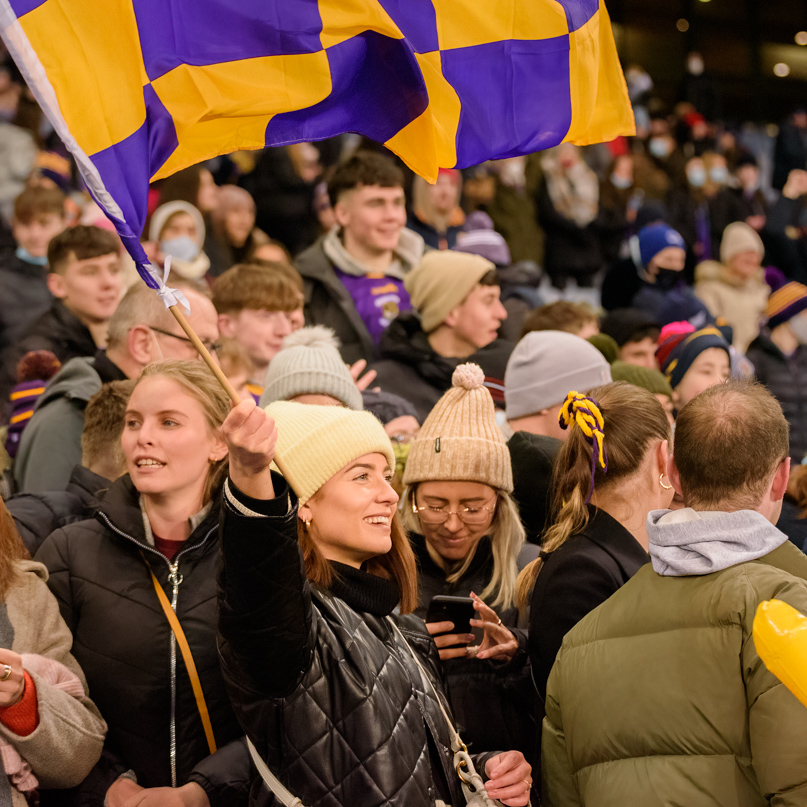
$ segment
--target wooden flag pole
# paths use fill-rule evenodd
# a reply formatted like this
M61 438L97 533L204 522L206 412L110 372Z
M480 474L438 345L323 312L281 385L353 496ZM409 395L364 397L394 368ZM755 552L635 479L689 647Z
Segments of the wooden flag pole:
M240 397L224 374L219 365L213 358L208 350L201 341L188 321L184 312L179 304L173 304L168 309L180 326L230 398L234 406L240 403Z

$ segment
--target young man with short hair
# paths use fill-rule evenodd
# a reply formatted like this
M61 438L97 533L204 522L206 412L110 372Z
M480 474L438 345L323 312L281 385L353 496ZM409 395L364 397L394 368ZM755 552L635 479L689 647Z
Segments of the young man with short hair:
M417 312L406 312L396 318L382 336L380 343L381 359L370 368L377 372L376 382L383 390L403 397L415 406L419 422L423 421L444 392L451 387L451 376L457 365L466 361L478 363L486 374L485 382L499 408L504 404L503 385L504 370L513 345L498 338L497 331L507 314L500 300L500 291L495 265L481 256L446 250L428 252L419 264L405 279L405 287Z
M807 559L776 526L789 476L788 425L777 402L762 386L742 381L731 381L706 390L684 407L677 420L674 447L665 476L684 501L685 509L652 511L646 521L651 562L566 635L548 681L542 740L543 801L552 807L563 805L614 807L625 805L800 805L807 802L807 712L785 685L768 670L758 654L752 631L757 608L764 600L779 599L802 612L807 612Z
M424 251L423 238L405 227L406 217L403 173L391 160L371 152L360 152L336 169L328 183L328 192L338 226L297 257L295 264L305 283L305 317L308 324L329 326L340 340L342 356L350 365L360 359L371 361L375 356L381 335L398 313L411 309L410 299L403 282L408 272L417 265Z
M657 319L636 308L623 308L607 312L600 321L600 332L613 338L619 348L618 359L634 365L652 370L658 368L655 354L661 329Z
M53 298L47 285L47 252L49 241L66 227L65 195L56 188L28 188L15 199L12 223L12 232L16 245L16 251L5 256L0 263L0 355L21 336L29 325L48 310Z
M247 387L256 398L260 397L270 362L282 348L284 338L302 325L302 317L294 315L300 313L303 302L300 277L287 265L264 262L260 264L237 264L218 277L213 284L213 302L218 314L218 329L224 338L235 340L245 349L251 364Z
M582 302L577 303L564 300L558 300L533 310L525 316L522 329L521 337L533 331L551 330L568 332L585 339L600 333L599 318L595 310L589 304Z

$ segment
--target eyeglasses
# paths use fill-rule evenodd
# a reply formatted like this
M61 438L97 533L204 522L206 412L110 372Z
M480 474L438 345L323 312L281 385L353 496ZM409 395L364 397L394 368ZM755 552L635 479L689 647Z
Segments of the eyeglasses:
M191 340L187 337L172 333L162 329L152 326L147 326L153 331L187 343L196 349ZM221 342L212 342L209 340L200 340L205 348L211 353L221 350L222 346Z
M487 506L477 507L462 507L455 511L449 511L444 509L427 506L418 506L413 502L412 507L414 513L418 515L423 523L431 525L439 525L445 523L450 515L455 514L465 525L480 525L487 522L495 511L495 504L492 508Z

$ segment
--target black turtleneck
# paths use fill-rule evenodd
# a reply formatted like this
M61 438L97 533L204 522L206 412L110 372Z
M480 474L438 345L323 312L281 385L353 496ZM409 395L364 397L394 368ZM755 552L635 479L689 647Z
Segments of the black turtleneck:
M370 613L382 617L389 616L400 601L400 593L396 584L392 581L342 563L332 562L335 576L330 588L333 595L343 600L352 608L357 611Z

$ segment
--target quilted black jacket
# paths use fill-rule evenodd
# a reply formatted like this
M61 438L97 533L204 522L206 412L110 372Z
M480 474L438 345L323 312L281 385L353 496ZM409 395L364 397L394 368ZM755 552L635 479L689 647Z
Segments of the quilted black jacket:
M229 807L245 802L252 769L222 678L216 643L216 574L219 556L217 505L201 522L174 560L178 580L176 612L188 640L204 692L219 752L210 756L190 681L178 648L176 652L176 697L171 692L171 629L155 593L149 571L139 553L141 548L170 601L173 593L168 560L147 544L137 493L128 475L114 482L103 498L96 518L68 525L51 534L36 556L50 571L49 586L74 637L72 652L85 673L91 694L109 727L102 759L71 800L75 804L97 805L103 802L103 794L122 771L133 769L141 786L171 786L170 727L173 718L176 726L176 769L178 785L194 780L204 786L213 807Z
M409 652L383 616L354 610L343 600L307 583L296 535L296 499L281 476L274 475L275 499L261 502L245 496L227 483L222 511L222 567L220 587L220 647L225 678L241 725L276 776L308 807L431 807L439 796L454 804L464 803L452 765L448 730L431 687L442 689L437 652L420 619L413 617L392 617L430 674L431 686L426 686ZM259 803L264 785L259 781L252 787L252 804ZM483 771L486 757L475 758L476 769Z

